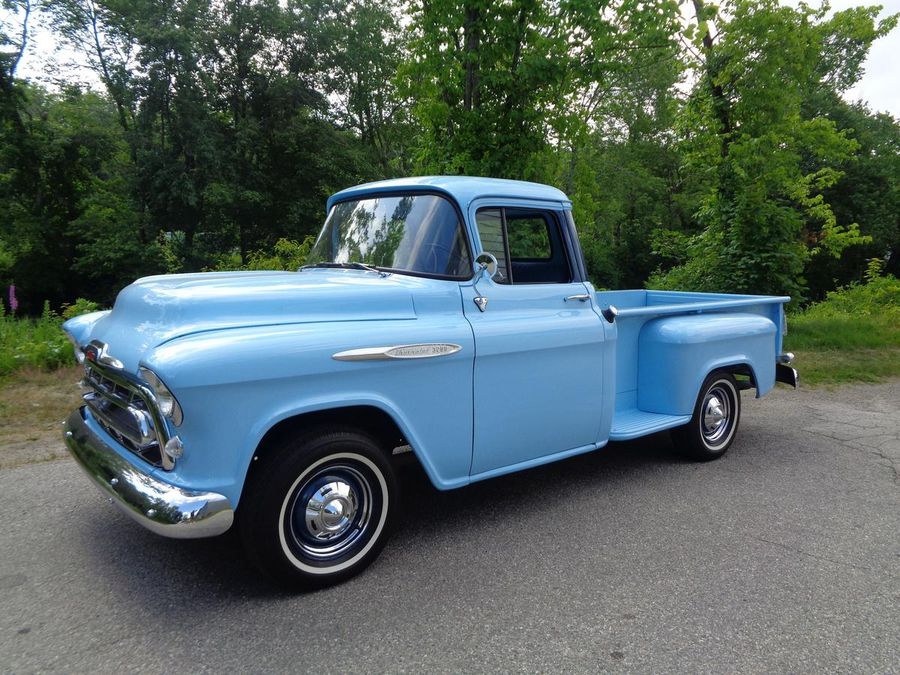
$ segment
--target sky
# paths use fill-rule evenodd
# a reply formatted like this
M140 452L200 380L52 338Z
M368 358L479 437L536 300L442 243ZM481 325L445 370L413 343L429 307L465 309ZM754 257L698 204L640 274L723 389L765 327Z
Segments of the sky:
M864 100L875 112L887 112L900 120L900 26L887 36L875 42L865 64L865 73L859 82L844 95L848 101ZM67 49L59 49L53 34L38 25L32 35L30 46L22 60L17 73L20 77L48 82L48 69L79 61L78 55ZM836 11L849 8L875 4L883 5L881 17L900 12L900 0L830 0L831 8ZM99 88L98 80L84 69L68 67L60 70L73 80ZM796 6L800 0L782 0L784 4ZM0 10L0 19L5 18Z
M889 34L874 43L865 64L865 74L858 83L845 94L844 98L850 101L865 100L873 111L890 113L895 118L900 119L900 26ZM861 2L857 0L832 0L830 4L833 10L838 11L849 8L877 4L883 5L881 18L900 12L900 0L884 0L869 2ZM798 5L797 1L783 4Z

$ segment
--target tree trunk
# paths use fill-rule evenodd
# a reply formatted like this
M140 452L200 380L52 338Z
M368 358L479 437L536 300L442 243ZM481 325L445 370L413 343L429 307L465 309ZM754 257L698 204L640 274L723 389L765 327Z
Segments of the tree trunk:
M481 30L480 26L481 14L479 8L470 6L466 8L464 27L464 55L465 77L464 108L467 112L480 108L480 86L478 69L479 53L481 37Z
M730 116L730 103L725 95L721 84L717 82L719 71L719 66L708 22L702 18L705 8L703 0L692 0L699 28L702 34L702 39L704 58L704 74L711 94L714 112L719 124L719 134L721 142L721 154L723 158L728 156L732 130Z

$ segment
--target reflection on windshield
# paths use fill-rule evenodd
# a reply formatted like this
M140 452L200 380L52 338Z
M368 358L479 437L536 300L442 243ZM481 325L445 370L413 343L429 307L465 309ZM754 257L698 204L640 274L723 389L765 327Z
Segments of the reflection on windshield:
M464 231L455 209L446 199L435 195L406 195L363 199L335 204L310 254L309 264L332 262L339 263L360 262L374 267L432 275L470 278L472 267L464 236Z

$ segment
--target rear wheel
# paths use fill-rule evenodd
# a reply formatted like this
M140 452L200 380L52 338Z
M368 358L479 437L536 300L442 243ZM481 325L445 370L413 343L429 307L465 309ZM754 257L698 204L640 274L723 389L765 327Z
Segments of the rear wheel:
M356 431L332 430L317 433L283 444L253 479L242 499L238 516L243 543L251 560L263 571L277 580L304 587L320 587L340 582L358 573L376 559L388 536L397 496L396 478L387 455L371 437Z
M672 430L671 435L677 448L691 458L702 461L707 461L719 458L727 451L734 439L739 425L741 410L741 400L736 381L729 372L715 372L708 376L701 387L691 420L688 424Z

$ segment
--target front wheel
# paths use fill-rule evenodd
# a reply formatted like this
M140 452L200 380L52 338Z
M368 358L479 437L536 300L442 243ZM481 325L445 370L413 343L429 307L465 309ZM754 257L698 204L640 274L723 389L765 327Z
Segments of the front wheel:
M691 420L688 424L673 429L671 433L675 445L683 453L696 460L707 461L719 458L727 451L734 439L739 425L741 410L741 399L735 379L730 373L718 372L709 375L701 387Z
M387 455L373 439L364 434L352 431L332 430L284 444L253 479L242 499L238 516L242 540L249 556L258 567L277 580L298 586L319 587L338 583L361 571L377 557L387 538L397 497L396 479Z

